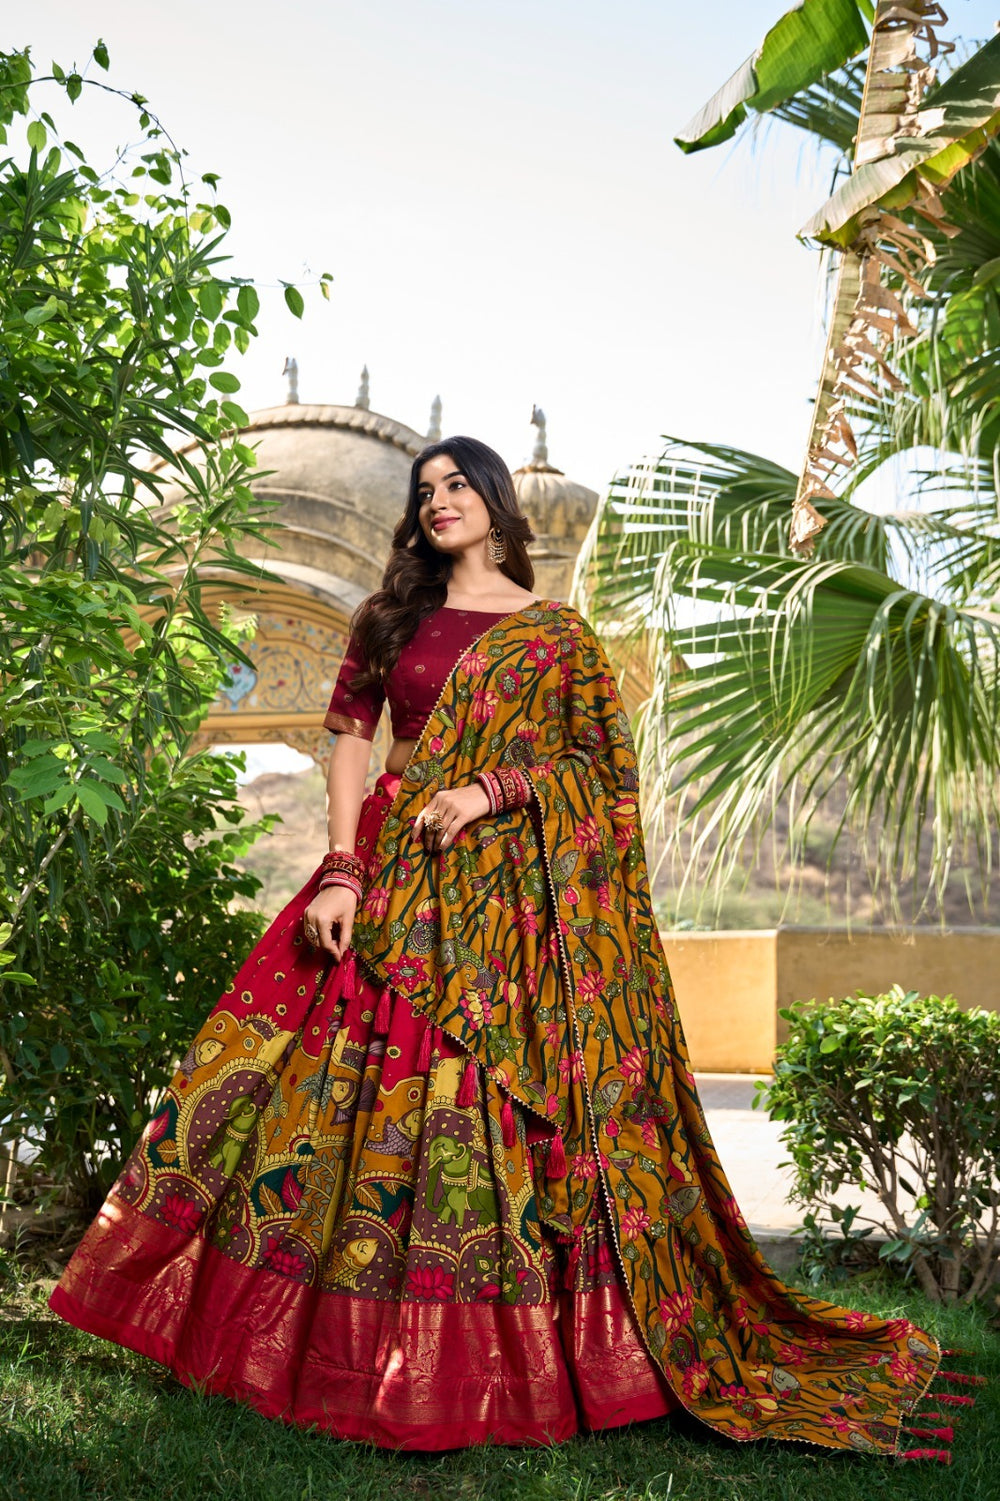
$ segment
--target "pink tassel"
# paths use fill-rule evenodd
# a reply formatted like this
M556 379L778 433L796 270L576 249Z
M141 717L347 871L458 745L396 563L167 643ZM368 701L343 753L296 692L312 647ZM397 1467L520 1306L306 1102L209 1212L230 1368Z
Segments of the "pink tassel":
M972 1354L970 1350L961 1347L947 1348L942 1347L941 1352L942 1357L947 1356L968 1356Z
M952 1426L926 1428L920 1427L907 1427L904 1431L917 1438L936 1439L946 1443L952 1443L955 1437Z
M387 1034L389 1030L391 1013L390 1000L390 989L387 987L382 991L374 1023L374 1031L381 1034Z
M341 966L341 974L342 982L341 995L343 1000L348 1002L356 999L356 974L353 956L348 954Z
M935 1460L950 1465L952 1458L951 1452L947 1450L927 1449L912 1449L900 1454L899 1458L903 1460Z
M940 1370L936 1374L941 1378L959 1384L977 1386L984 1386L988 1383L985 1376Z
M922 1421L926 1421L932 1423L939 1423L944 1424L948 1420L946 1414L938 1411L922 1411L913 1415L919 1417ZM954 1418L951 1418L950 1422L954 1423Z
M421 1041L417 1064L418 1073L426 1074L430 1070L432 1047L432 1027L430 1023L426 1023Z
M546 1178L557 1179L565 1177L567 1173L567 1166L564 1147L561 1134L556 1133L551 1143L546 1171Z
M516 1140L516 1127L511 1099L508 1095L504 1100L501 1112L501 1126L504 1145L508 1149L514 1148Z
M476 1060L470 1057L466 1065L461 1084L456 1100L457 1108L468 1108L474 1103L476 1092L476 1077L477 1067Z
M975 1405L975 1398L949 1393L942 1393L936 1392L929 1399L939 1405L962 1406L971 1406Z

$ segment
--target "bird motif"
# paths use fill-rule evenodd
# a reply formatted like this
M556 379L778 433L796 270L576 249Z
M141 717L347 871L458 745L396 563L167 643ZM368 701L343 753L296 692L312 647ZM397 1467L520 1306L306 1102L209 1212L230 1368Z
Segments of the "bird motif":
M701 1196L701 1189L696 1184L689 1184L670 1194L667 1201L667 1210L670 1217L674 1222L678 1223L692 1213L699 1203Z
M794 1373L784 1367L775 1365L773 1369L771 1383L775 1390L781 1393L793 1394L799 1391L801 1387L801 1383Z
M550 869L553 880L558 885L564 885L569 881L577 867L580 857L580 851L571 851L555 858L551 863Z
M463 975L463 983L470 989L492 988L496 978L496 973L492 968L480 965L478 958L474 950L458 938L449 938L442 942L440 948L440 957L442 964L461 966L471 971L472 978L467 980Z
M912 1335L907 1338L907 1348L909 1352L917 1358L921 1358L929 1356L933 1353L929 1345L924 1341Z
M179 1070L189 1082L196 1069L206 1066L217 1058L224 1050L224 1045L219 1039L213 1037L194 1042L179 1065Z
M382 1151L384 1155L396 1156L407 1160L411 1157L415 1142L419 1139L423 1118L423 1110L418 1107L405 1113L397 1123L386 1116L381 1137L368 1137L367 1146Z
M594 1089L593 1097L594 1111L599 1120L608 1117L620 1099L624 1090L624 1082L620 1079L612 1079L605 1084Z
M350 1288L355 1291L358 1289L358 1279L363 1271L368 1267L376 1255L378 1243L374 1236L353 1238L342 1249L333 1253L328 1264L327 1278L336 1285Z

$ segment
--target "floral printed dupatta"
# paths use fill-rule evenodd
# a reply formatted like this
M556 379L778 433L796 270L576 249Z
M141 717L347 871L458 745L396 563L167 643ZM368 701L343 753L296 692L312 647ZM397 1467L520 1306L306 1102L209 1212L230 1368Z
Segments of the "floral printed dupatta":
M906 1320L883 1321L788 1289L761 1256L744 1222L712 1145L691 1072L653 911L639 817L636 761L628 724L606 656L584 619L563 604L535 602L489 630L459 661L423 731L368 862L372 880L354 926L353 947L374 978L409 996L414 1007L459 1041L504 1101L508 1129L525 1130L525 1111L552 1131L546 1178L537 1185L540 1214L561 1236L578 1238L600 1192L605 1198L624 1277L641 1336L683 1404L706 1424L734 1439L777 1438L869 1453L898 1451L902 1422L926 1390L940 1361L938 1343ZM517 765L532 777L537 806L473 822L446 853L429 857L412 837L412 821L433 792L501 765Z

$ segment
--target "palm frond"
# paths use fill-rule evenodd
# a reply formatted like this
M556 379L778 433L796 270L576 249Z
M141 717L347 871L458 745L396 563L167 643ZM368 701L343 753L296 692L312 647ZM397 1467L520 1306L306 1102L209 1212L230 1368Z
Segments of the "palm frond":
M849 161L853 153L861 106L866 68L866 57L861 57L850 62L844 67L824 77L778 104L770 112L770 118L775 118L805 131L817 139L832 145Z
M930 545L955 552L969 571L984 545L947 511L873 517L842 500L827 503L827 524L812 560L791 557L784 539L795 475L763 458L728 447L671 442L660 456L616 479L600 506L579 585L588 608L603 628L641 630L652 643L653 689L638 726L647 790L647 815L677 852L687 839L689 873L703 858L719 886L729 877L745 844L768 826L781 799L798 809L790 852L799 854L812 817L830 786L848 790L845 826L871 834L878 871L893 892L914 868L921 838L932 837L932 880L940 893L955 841L968 835L987 841L996 821L1000 742L1000 615L985 604L964 604L909 587L891 574L892 543L900 541L917 557Z

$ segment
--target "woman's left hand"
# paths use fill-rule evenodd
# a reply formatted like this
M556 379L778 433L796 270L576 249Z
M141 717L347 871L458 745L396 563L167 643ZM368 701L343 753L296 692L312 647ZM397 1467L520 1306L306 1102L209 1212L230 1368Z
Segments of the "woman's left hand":
M460 831L469 823L488 814L490 807L485 790L477 781L458 788L444 789L434 794L414 820L414 838L420 840L428 853L444 850L452 844Z

